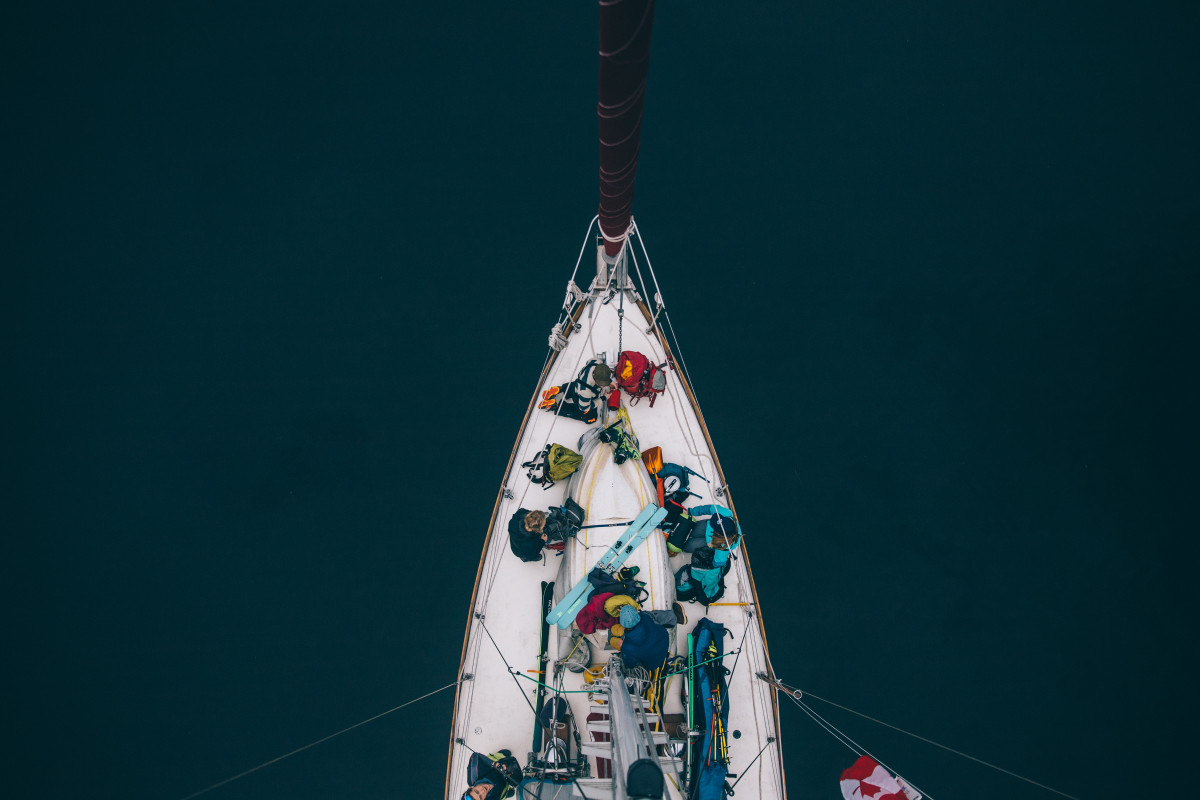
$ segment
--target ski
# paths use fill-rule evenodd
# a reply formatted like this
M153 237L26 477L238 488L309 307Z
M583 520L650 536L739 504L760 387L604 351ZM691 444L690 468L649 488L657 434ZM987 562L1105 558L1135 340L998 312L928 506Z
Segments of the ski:
M650 517L655 513L656 506L651 502L643 509L597 563L596 566L602 566L615 555L629 538L631 534L636 534ZM582 581L572 587L547 616L546 620L548 624L557 624L566 611L578 598L582 594L586 595L588 583L585 577ZM564 628L569 626L559 626Z
M650 503L646 508L598 562L593 566L615 574L624 564L630 554L656 530L659 523L666 517L667 511ZM549 620L565 631L570 626L579 612L587 603L591 585L586 575L577 586L556 606L556 610L570 599L569 604L564 607L556 620ZM639 527L638 522L652 508L649 518L644 520Z
M545 619L553 604L553 594L554 582L547 582L543 581L541 594L540 615L542 619L541 626L539 654L537 663L539 684L537 690L535 708L535 719L532 752L540 754L542 747L542 727L540 723L541 713L545 700L545 686L549 681L548 671L546 667L548 662L547 651L549 636L549 624Z
M643 527L660 507L649 502L638 514L624 531L594 566L604 566L615 557L630 539L641 531ZM588 580L585 575L583 580L574 585L550 611L546 616L547 625L556 625L569 608L579 599L580 595L588 596ZM575 619L575 614L580 613L577 608L565 625L558 625L565 631Z

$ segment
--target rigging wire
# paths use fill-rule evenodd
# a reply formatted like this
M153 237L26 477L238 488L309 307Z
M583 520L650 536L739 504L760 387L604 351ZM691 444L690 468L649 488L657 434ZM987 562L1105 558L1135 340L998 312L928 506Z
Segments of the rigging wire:
M664 300L663 305L663 316L669 326L671 337L675 345L674 352L694 396L696 392L695 385L690 376L675 332L674 325L671 319ZM662 299L661 291L658 286L657 279L640 231L634 222L631 229L636 235L646 261L659 298Z
M461 679L376 715L282 755L265 762L229 778L222 780L183 798L180 800L190 800L248 775L275 763L325 742L342 734L413 704L461 683Z
M513 676L514 682L517 687L519 692L533 713L535 720L535 724L541 725L537 712L529 698L521 687L520 683L516 679L519 673L513 670L484 622L484 615L478 613L474 616L478 619L480 626L485 632L495 647L497 652L509 673ZM545 734L549 735L549 727L542 725Z
M798 707L814 721L819 726L854 753L857 757L863 753L849 742L842 738L842 735L819 720L806 706L799 703L795 697L789 695L789 699L796 703Z
M745 775L749 769L758 759L767 748L777 740L775 736L769 736L767 742L760 750L756 756L751 761L748 765L740 770L740 775L729 788L729 794L732 794L732 789L736 787L736 786Z
M909 731L903 729L806 691L802 694L817 700L922 741L962 757L981 764L1071 800L1078 800L1078 798L1020 775L1016 773Z
M623 328L625 289L625 283L627 279L627 266L619 269L614 269L614 274L619 272L620 290L620 294L618 312L618 357L623 348Z
M454 742L461 745L474 754L479 755L485 755L469 746L463 738L456 738ZM590 800L584 792L576 779L572 776L572 781L575 785L580 797L584 800ZM541 792L544 787L544 781L539 784L537 797L541 797Z
M519 497L504 495L511 490L508 485L509 479L520 474L519 460L513 460L514 467L506 474L501 490L501 500L498 509L503 508L508 501L520 507L524 502L534 483L527 483ZM486 579L481 581L482 590L477 607L485 609L490 599L490 595L495 576L500 568L500 559L492 559L490 564L485 564ZM536 405L540 394L542 380L548 377L547 368L558 351L551 347L548 351L532 395L531 406ZM585 235L583 244L569 286L573 283L591 235L591 229L598 219L594 217ZM546 442L551 441L562 410L561 401L551 416L549 428L545 435ZM572 367L571 375L577 371L585 354L581 353L579 358ZM571 314L564 310L559 321L565 323L571 319ZM589 340L596 320L589 320L588 335ZM507 536L507 528L502 526L496 529L501 536ZM530 420L535 429L540 421L539 417L535 417ZM539 438L532 435L533 431L531 428L528 435L531 441Z
M634 222L631 227L631 233L636 235L639 246L642 251L655 288L656 302L661 308L662 324L655 323L654 327L658 327L663 344L677 366L676 371L682 373L679 377L681 384L686 384L697 404L697 411L699 402L695 384L691 377L672 321L660 288L641 233ZM720 475L714 457L710 454L706 446L697 446L693 440L689 449L699 461L708 460L711 464L715 474ZM648 294L635 258L635 267L642 282L644 293ZM667 333L674 344L673 350L667 339ZM632 242L629 246L629 251L632 257L633 251ZM678 408L674 410L678 421ZM659 319L657 310L654 319Z
M792 700L810 715L823 723L853 745L853 749L857 748L857 753L867 755L894 775L899 777L900 773L885 763L838 729L810 708L799 699L792 695ZM911 786L929 800L935 800L932 796L906 779Z
M578 757L582 759L582 741L577 724L572 715L572 719L570 727L572 731ZM584 792L575 775L572 773L569 775L579 795L582 800L591 800ZM557 674L556 681L558 688L556 691L563 693L562 687L566 676L556 667ZM538 786L538 797L540 798L545 785L544 781Z
M513 678L519 692L534 714L535 724L542 726L546 736L553 737L549 726L543 725L538 716L537 712L529 698L521 688L520 683L516 679L519 673L512 669L484 622L484 617L481 613L475 615L488 637L492 642L506 667ZM572 775L572 781L583 800L589 800L576 778ZM578 744L578 732L576 732L576 739Z
M571 282L573 282L577 273L591 236L592 227L598 222L598 215L596 215L589 224L576 264L571 276Z
M736 670L744 644L745 640L750 628L750 622L752 618L751 612L747 611L747 619L743 635L736 652L737 656L731 669L727 680L731 680Z
M577 756L582 756L582 742L577 722L574 719L573 713L571 713L571 721L570 728L576 747ZM560 694L563 690L565 682L565 674L558 664L555 665L556 677L556 683ZM569 702L567 705L568 711L570 710ZM555 702L553 697L550 702ZM565 703L567 701L560 701Z
M655 292L658 297L659 301L661 301L661 291L649 260L640 230L636 224L636 221L631 220L631 225L632 231L637 237L644 254L646 255L647 264L655 287ZM643 289L644 288L644 281L643 284Z
M598 215L593 217L589 225L584 237L580 252L568 283L568 286L573 285L591 236L592 227L597 223ZM541 387L541 374L545 372L545 367L553 356L555 351L553 347L549 348L543 364L542 370L539 374L539 382L534 391L534 398L538 397L538 391ZM559 321L564 323L570 319L570 315L564 307L564 309Z

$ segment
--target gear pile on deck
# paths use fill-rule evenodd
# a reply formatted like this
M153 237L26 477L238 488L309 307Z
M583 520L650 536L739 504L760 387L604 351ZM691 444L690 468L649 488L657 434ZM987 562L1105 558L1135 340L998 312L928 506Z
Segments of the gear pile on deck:
M447 780L447 798L556 797L722 800L731 785L730 758L752 768L750 797L780 800L786 795L779 747L759 762L758 758L778 740L778 710L772 688L754 677L771 667L739 524L699 408L659 326L663 299L643 281L631 248L637 229L631 216L654 14L654 0L605 0L599 4L599 205L595 279L585 292L570 278L562 314L550 335L551 351L514 448L479 567L463 654ZM742 638L749 666L735 679L721 641L726 631ZM518 752L529 741L524 770L514 771L509 751ZM729 724L740 725L741 744L731 749L724 731ZM536 642L536 668L514 665L531 655ZM691 641L694 634L704 640L700 659ZM710 752L719 739L719 759Z
M778 738L778 712L772 687L756 677L771 670L741 530L694 396L630 273L634 259L624 251L610 264L603 237L595 237L597 275L586 292L571 289L557 330L563 346L551 353L511 456L480 567L466 639L447 786L448 797L493 800L504 797L668 797L679 800L722 800L746 766L759 789L747 797L784 798L780 749L754 764ZM727 657L746 650L747 666L738 673Z
M542 581L539 662L532 742L522 771L506 749L489 755L473 753L468 764L468 796L478 798L595 796L600 782L613 780L613 761L620 759L610 737L617 734L611 712L614 702L629 703L644 750L634 764L625 764L625 782L653 797L663 797L663 761L676 769L672 781L680 795L701 800L721 800L727 788L728 742L724 732L730 708L724 679L729 670L722 662L725 627L706 618L688 627L684 603L702 608L720 600L741 543L741 529L729 507L714 503L688 504L701 496L690 487L693 477L712 485L701 471L665 460L663 444L643 449L627 408L646 398L648 410L665 391L670 361L659 363L637 350L620 350L612 357L596 353L570 381L542 391L538 409L555 417L555 431L581 429L571 448L556 442L544 442L534 459L521 464L530 485L547 489L564 482L562 503L543 508L516 508L505 522L510 553L522 562L549 566L548 559L564 557L570 544L596 551L597 544L579 545L579 535L606 529L613 539L604 551L591 554L583 577L568 586ZM645 486L648 501L632 519L589 523L601 515L587 504L588 495L573 481L586 464L591 484L612 469ZM630 557L652 544L678 564L653 598L637 566L625 566ZM564 673L581 675L591 702L582 728L564 693ZM551 663L547 653L551 635L569 636L565 654ZM664 697L676 687L681 709L690 697L686 711L664 712ZM686 639L687 657L677 654ZM594 775L587 756L595 757Z

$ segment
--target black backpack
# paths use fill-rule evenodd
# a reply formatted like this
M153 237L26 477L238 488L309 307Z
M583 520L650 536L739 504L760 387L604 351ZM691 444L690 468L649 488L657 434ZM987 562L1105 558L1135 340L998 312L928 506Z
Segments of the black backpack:
M666 532L667 544L672 549L672 553L682 551L684 545L688 540L697 523L696 519L688 515L681 503L668 496L664 505L668 513L658 527Z
M544 390L538 407L561 416L577 420L590 424L596 422L599 418L598 400L601 396L600 389L590 381L590 371L601 362L593 360L584 365L575 380Z
M691 562L675 572L676 591L677 599L683 602L698 602L706 606L721 599L726 589L724 578L731 568L732 559L719 568L714 565L714 550L706 545L693 552ZM693 571L710 575L717 572L715 592L712 596L706 595L700 579L693 575Z
M583 508L572 499L567 497L562 506L549 508L547 523L547 531L561 531L562 537L554 537L562 542L576 535L583 523L585 512Z
M593 588L589 593L589 599L597 594L606 593L629 596L636 602L640 602L648 596L645 586L645 582L633 579L633 572L622 570L615 575L595 566L586 578Z

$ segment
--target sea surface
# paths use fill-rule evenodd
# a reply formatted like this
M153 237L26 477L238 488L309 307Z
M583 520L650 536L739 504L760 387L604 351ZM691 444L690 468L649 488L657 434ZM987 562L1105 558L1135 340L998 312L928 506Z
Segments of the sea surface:
M596 8L590 3L33 3L4 11L2 231L7 479L2 797L179 799L454 681L476 566L494 498L596 199ZM1175 796L1196 742L1197 271L1200 261L1197 11L1193 4L865 2L658 5L635 212L742 520L777 674L793 685L1081 798ZM204 798L436 798L444 780L453 692L444 692L213 790ZM937 799L1054 798L1039 788L818 702L826 718ZM781 712L790 798L833 798L854 755L789 704Z

